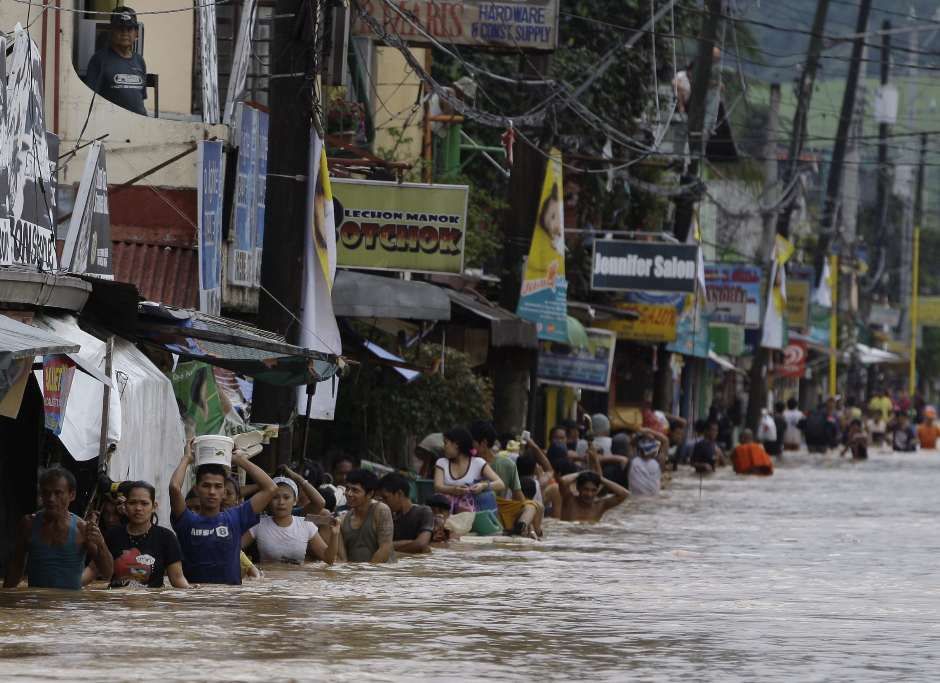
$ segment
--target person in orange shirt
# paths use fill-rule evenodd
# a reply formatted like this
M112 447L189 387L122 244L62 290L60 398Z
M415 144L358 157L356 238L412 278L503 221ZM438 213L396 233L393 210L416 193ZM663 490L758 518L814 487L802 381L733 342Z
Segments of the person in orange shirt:
M936 422L937 413L935 408L931 406L925 409L924 414L924 421L917 427L917 433L921 448L926 449L936 449L938 438L940 438L940 426Z
M749 429L745 429L740 435L740 444L733 450L731 458L734 470L738 474L752 474L766 476L773 475L773 462L761 444L753 442L753 432Z

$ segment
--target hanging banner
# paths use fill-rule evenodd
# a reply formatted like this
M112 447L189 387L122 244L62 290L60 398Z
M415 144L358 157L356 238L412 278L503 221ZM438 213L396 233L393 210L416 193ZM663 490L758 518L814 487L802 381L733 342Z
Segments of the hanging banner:
M198 5L198 22L202 95L202 107L203 121L208 124L216 124L220 122L220 114L218 76L216 2L205 2Z
M707 297L706 310L711 325L732 325L755 329L760 326L761 292L761 269L757 266L729 263L705 263L705 277Z
M196 361L178 363L170 377L187 438L195 436L217 434L221 433L224 421L225 410L211 365Z
M674 244L650 242L635 242L595 239L592 262L591 289L601 291L627 291L632 290L658 292L695 293L698 271L698 246L694 244Z
M70 219L69 229L62 256L62 265L69 273L94 275L106 279L113 279L111 230L109 213L107 176L104 147L97 141L90 146Z
M251 43L257 14L257 0L245 0L241 9L241 18L235 44L232 67L229 79L223 117L223 122L228 125L232 125L235 112L235 104L244 98L245 87L252 47Z
M789 328L805 332L809 326L809 308L815 275L815 271L812 266L793 265L788 268L786 284L786 300L787 320Z
M197 192L199 267L199 289L200 311L215 315L220 314L221 300L221 267L222 203L223 181L222 165L223 145L222 141L199 141L198 146L198 175L200 180Z
M791 340L783 349L783 363L777 368L776 375L782 378L798 379L804 377L807 358L807 344L802 341L795 341Z
M342 351L342 343L332 305L332 287L335 280L337 261L336 224L333 183L329 175L325 145L315 131L311 131L308 177L308 200L303 262L304 268L301 295L301 325L299 343L302 347L339 355ZM337 393L336 380L319 383L310 402L310 418L329 420L334 419ZM299 415L306 415L308 399L305 386L298 386L297 391L297 407Z
M385 29L410 43L424 45L436 42L479 47L505 48L514 51L548 51L556 49L559 5L559 0L449 0L445 2L411 3L402 12L399 5L381 0L362 0L358 3L362 10ZM354 11L353 35L374 37L373 27Z
M333 196L343 208L342 223L338 230L337 266L362 269L461 274L463 270L468 186L421 184L339 179L332 180Z
M609 391L617 336L613 332L602 329L586 328L587 338L587 345L582 347L541 342L538 358L538 380L542 383L603 392Z
M830 321L831 309L812 302L810 309L810 320L809 337L812 344L819 346L828 348L830 339Z
M554 148L550 151L543 181L538 210L528 257L526 261L519 302L516 313L520 317L535 323L539 340L566 342L568 336L567 323L567 283L565 274L564 204L563 197L562 156L560 151Z
M263 242L267 164L267 147L269 114L241 103L236 109L240 111L238 131L238 154L235 187L235 197L232 216L231 245L228 262L227 279L230 284L248 287L260 286L261 253Z
M43 392L45 427L57 436L61 433L68 398L75 371L75 365L67 356L59 355L44 356L43 363Z
M697 303L695 295L686 295L683 302L683 306L677 321L676 338L674 342L667 345L667 351L684 355L702 358L707 358L710 349L709 338L709 321L703 307Z
M6 205L0 217L0 265L20 265L43 271L58 269L55 245L55 226L53 217L55 200L47 140L43 117L43 75L39 48L24 29L18 28L14 36L12 53L6 61L7 81L5 111L0 139L0 174L0 186Z

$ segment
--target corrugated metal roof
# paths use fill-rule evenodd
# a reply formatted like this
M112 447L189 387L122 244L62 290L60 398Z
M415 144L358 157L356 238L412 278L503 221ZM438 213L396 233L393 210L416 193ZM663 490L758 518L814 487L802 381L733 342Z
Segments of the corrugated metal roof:
M114 275L116 280L133 283L145 299L183 308L198 308L198 265L196 249L121 241L114 241Z

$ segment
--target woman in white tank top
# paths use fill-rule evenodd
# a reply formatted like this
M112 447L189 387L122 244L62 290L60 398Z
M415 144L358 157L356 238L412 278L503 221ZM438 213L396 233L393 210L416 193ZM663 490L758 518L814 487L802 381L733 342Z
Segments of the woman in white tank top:
M444 434L444 457L437 460L435 468L435 492L453 496L476 495L488 490L498 493L505 488L504 483L483 458L472 455L473 443L470 433L465 429L457 427Z

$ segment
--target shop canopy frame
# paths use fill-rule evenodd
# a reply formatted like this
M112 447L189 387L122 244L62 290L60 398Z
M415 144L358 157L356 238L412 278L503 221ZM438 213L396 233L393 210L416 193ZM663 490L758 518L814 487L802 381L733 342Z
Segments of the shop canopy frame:
M282 336L251 326L239 321L149 302L140 303L135 335L138 340L177 355L183 359L200 361L252 377L258 381L283 386L299 386L318 383L334 377L345 364L343 357L289 344Z
M8 368L12 363L27 358L32 359L38 356L75 354L81 346L38 328L21 322L5 315L0 315L0 363L0 370Z

